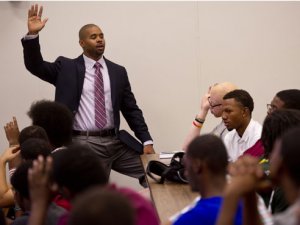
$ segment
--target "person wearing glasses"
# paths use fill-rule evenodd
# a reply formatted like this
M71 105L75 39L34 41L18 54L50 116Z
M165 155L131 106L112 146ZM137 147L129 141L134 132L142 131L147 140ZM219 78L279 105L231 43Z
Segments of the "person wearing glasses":
M190 142L196 137L200 135L201 129L204 123L209 110L216 118L221 118L223 110L222 103L223 105L223 99L224 95L238 88L235 84L228 82L223 82L221 83L217 83L210 87L208 91L202 98L200 106L200 110L192 123L192 125L183 145L182 150L186 150ZM222 120L211 132L223 140L228 131Z
M295 109L300 110L300 90L298 89L286 89L288 90L283 90L278 92L274 97L270 104L267 104L267 111L268 115L275 111L275 110L283 108L291 109Z

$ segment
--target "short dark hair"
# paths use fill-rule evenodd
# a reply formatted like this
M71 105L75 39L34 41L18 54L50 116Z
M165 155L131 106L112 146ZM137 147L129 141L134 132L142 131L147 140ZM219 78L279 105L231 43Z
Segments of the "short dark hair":
M73 115L69 109L64 105L60 103L52 101L46 100L42 100L35 102L31 106L28 115L32 120L33 125L37 125L43 127L47 133L50 142L54 148L60 147L71 143L72 137Z
M24 160L33 160L37 159L39 155L41 155L45 158L50 155L52 150L50 144L44 140L37 138L29 138L20 145L20 150L21 158Z
M96 225L131 225L135 224L136 219L134 209L129 199L119 193L115 191L106 189L96 186L95 188L89 189L82 194L76 199L70 212L69 225L79 225L83 224Z
M97 25L93 24L87 24L83 26L82 26L80 30L79 31L79 40L81 40L85 38L85 33L86 29L88 29L92 27L99 27Z
M30 138L38 138L46 141L49 142L49 140L46 132L45 129L39 126L33 125L29 126L28 126L22 129L19 135L19 143L20 145L25 141Z
M296 109L300 110L300 90L298 89L286 89L288 90L283 90L277 93L276 96L281 99L280 100L284 102L283 108Z
M291 129L282 135L281 149L280 151L282 158L282 162L284 166L287 170L291 178L295 184L299 187L300 185L300 175L299 177L300 171L300 128L299 126Z
M226 174L228 162L228 157L226 148L222 140L218 137L212 134L206 134L197 137L190 143L187 149L186 153L187 157L195 159L198 159L205 162L207 167L213 174L218 175L225 176Z
M277 138L278 138L286 131L290 128L300 125L300 110L288 109L280 109L276 110L272 113L266 116L263 125L261 139L265 152L265 157L268 158L273 148L275 142Z
M63 186L69 189L74 195L86 189L95 185L104 185L108 183L108 177L103 168L102 163L100 159L88 146L84 145L76 144L72 144L65 149L53 153L53 175L55 180L59 186Z
M235 99L235 101L239 102L243 107L247 107L249 109L250 113L251 114L254 108L254 104L253 99L247 91L241 89L237 89L227 93L227 94L224 95L223 99L231 99L231 98Z
M20 166L18 166L11 178L11 183L13 187L23 198L30 199L29 191L28 176L28 171L32 166L32 161L25 161L27 162L23 162Z

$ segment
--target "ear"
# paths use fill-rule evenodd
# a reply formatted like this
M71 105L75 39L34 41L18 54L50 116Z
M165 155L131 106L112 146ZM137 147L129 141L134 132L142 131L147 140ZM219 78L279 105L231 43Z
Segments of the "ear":
M83 40L79 40L79 43L82 48L84 48L85 44Z
M242 116L245 117L251 114L250 113L250 112L248 107L243 107L242 112Z
M197 174L201 174L203 170L203 163L199 160L194 160L193 167L193 171Z

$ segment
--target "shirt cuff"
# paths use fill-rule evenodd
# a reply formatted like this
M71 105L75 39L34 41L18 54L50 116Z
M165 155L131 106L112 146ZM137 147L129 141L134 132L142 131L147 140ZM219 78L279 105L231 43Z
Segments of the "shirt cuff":
M149 140L145 142L144 141L143 146L149 145L153 145L153 141L151 140Z
M31 35L27 34L23 37L25 41L26 40L30 40L34 39L38 37L38 34L34 35Z

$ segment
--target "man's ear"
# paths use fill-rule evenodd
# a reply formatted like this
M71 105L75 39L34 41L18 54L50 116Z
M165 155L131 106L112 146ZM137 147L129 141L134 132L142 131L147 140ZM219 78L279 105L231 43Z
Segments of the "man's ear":
M201 162L201 161L196 159L195 161L194 159L193 168L193 169L196 174L201 174L203 170L203 162Z
M82 48L84 48L85 44L83 40L79 40L79 43Z

